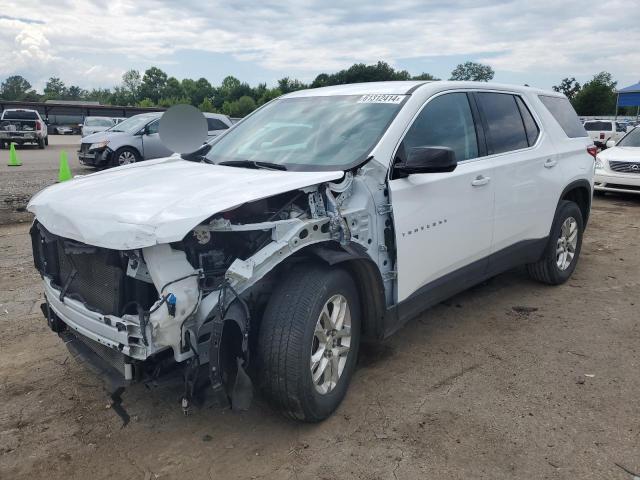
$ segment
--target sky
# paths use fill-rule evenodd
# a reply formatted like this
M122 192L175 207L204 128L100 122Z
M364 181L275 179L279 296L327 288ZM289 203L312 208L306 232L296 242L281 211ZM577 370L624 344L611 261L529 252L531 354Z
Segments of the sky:
M67 84L84 88L111 87L120 83L123 72L132 68L142 71L153 65L180 79L205 77L216 86L229 74L253 85L263 81L272 86L285 75L309 82L318 74L335 72L356 63L374 63L381 60L413 74L427 72L446 80L457 64L470 60L492 65L496 73L493 81L549 88L565 77L575 77L582 83L601 71L609 71L621 87L640 81L640 0L449 0L399 0L391 2L348 0L302 1L234 0L223 2L203 0L58 0L52 1L0 0L0 81L13 74L23 75L40 92L49 76L58 76Z

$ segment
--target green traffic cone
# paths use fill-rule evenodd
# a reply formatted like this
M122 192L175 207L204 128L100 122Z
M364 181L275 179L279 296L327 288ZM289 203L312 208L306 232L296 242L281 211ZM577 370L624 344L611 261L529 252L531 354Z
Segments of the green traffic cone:
M18 158L17 153L15 149L15 145L16 144L12 143L10 144L10 148L9 161L8 166L20 166L22 165L19 159Z
M58 182L63 182L72 179L72 174L68 162L67 155L66 151L62 150L60 154L60 164L58 178Z

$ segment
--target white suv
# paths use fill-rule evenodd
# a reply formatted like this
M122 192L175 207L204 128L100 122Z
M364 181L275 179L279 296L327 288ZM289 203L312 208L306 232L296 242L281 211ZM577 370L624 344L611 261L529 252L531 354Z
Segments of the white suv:
M151 379L178 370L185 383L184 408L205 379L216 396L236 408L246 408L255 385L282 413L302 421L318 421L332 414L346 394L362 339L383 339L421 311L466 288L513 267L526 264L533 278L552 285L564 283L575 269L591 205L595 148L566 98L554 92L516 86L467 82L413 82L351 84L294 92L266 104L186 160L177 156L119 167L49 187L31 200L28 209L36 215L32 231L35 264L43 276L46 301L42 308L51 328L65 338L68 344L118 384Z

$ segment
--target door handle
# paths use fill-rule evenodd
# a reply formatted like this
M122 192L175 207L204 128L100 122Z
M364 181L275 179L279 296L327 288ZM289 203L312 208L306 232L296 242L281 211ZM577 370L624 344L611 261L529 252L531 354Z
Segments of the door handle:
M480 186L487 185L490 181L490 177L487 177L482 175L478 175L471 183L472 186L477 187L475 186Z
M557 160L553 159L550 158L545 161L544 166L546 168L552 168L557 164Z

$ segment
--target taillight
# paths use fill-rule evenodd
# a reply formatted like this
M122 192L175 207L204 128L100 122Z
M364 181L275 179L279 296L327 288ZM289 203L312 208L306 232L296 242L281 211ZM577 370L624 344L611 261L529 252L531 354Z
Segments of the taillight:
M42 126L41 122L38 120L36 120L35 124L36 126L36 130L41 130Z
M596 146L595 145L591 145L587 147L587 152L595 159L598 152L598 150Z
M602 131L600 134L600 139L604 139L605 137L605 135Z

